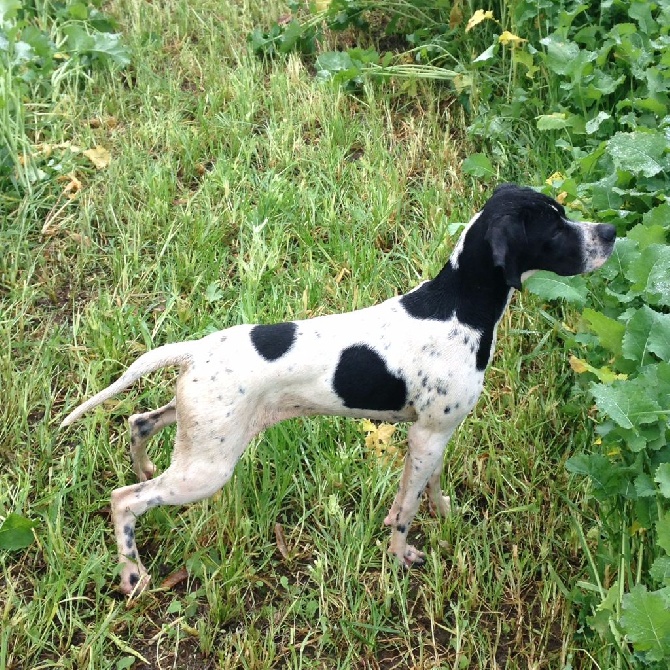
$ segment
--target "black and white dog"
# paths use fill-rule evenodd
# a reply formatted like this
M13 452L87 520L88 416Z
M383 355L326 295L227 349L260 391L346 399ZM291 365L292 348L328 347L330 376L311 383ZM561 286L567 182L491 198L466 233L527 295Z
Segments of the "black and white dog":
M209 497L229 480L237 462L252 437L277 422L296 416L330 415L413 422L408 432L409 444L398 492L384 523L392 528L389 551L405 566L423 562L424 554L407 543L407 533L425 489L432 507L441 515L449 513L449 501L439 489L444 449L453 432L476 403L483 386L484 373L494 350L497 326L514 292L533 271L542 269L568 276L599 268L612 253L616 232L612 225L571 222L558 202L530 189L503 184L465 228L448 263L437 276L404 295L359 311L273 325L239 325L197 340L164 345L143 355L114 383L77 408L61 423L64 427L148 373L170 365L181 368L174 400L160 409L130 417L132 459L140 483L117 489L112 493L112 514L121 567L121 589L127 593L140 592L150 580L135 547L135 524L138 517L154 506L183 504ZM158 477L145 449L148 439L165 426L177 422L175 446L170 467Z

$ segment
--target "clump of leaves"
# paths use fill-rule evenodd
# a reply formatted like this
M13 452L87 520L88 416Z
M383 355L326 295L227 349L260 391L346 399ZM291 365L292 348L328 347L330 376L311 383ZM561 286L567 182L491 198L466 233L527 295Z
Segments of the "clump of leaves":
M587 202L598 220L616 224L620 236L612 260L592 279L577 278L559 282L563 288L550 295L543 274L533 278L529 285L546 298L561 296L581 305L584 331L573 339L583 352L571 364L581 377L576 393L593 398L600 422L593 451L572 457L566 465L570 471L589 478L599 520L597 551L586 541L582 544L590 559L594 576L591 627L616 645L623 656L656 667L665 667L670 659L670 452L668 437L670 425L670 204L668 200L668 176L670 172L670 62L668 58L670 12L665 5L637 1L601 4L597 22L586 4L563 3L559 11L544 2L543 9L551 18L546 35L532 46L531 30L526 55L517 61L525 67L526 75L516 83L519 99L532 100L535 72L547 71L545 108L534 116L538 135L549 137L567 158L567 171L548 180L561 199L583 210ZM606 589L606 576L615 574L615 584Z
M350 89L359 88L366 77L429 77L433 79L452 79L456 74L443 67L431 67L428 54L435 55L441 48L423 44L423 39L440 32L446 27L440 20L444 10L424 0L398 0L392 3L386 3L379 0L322 0L314 3L288 2L292 14L277 21L266 31L257 27L248 38L254 53L265 58L296 51L307 56L317 56L315 65L319 81L331 81ZM319 51L326 32L353 29L366 32L370 26L368 19L372 14L383 18L385 35L402 35L407 44L420 45L421 53L412 59L424 64L418 67L403 56L397 62L391 50L381 54L373 48L354 47L340 51Z
M33 541L33 529L37 526L36 522L14 513L11 513L0 525L0 550L5 551L13 551L23 549L31 545Z
M294 0L288 3L291 14L272 24L269 30L265 31L258 27L250 34L248 39L254 52L259 56L270 57L277 54L295 51L307 55L316 54L318 43L323 39L324 29L342 31L352 26L363 30L369 26L364 17L365 13L380 3L376 2L353 0L338 0L314 2L305 7L305 3Z

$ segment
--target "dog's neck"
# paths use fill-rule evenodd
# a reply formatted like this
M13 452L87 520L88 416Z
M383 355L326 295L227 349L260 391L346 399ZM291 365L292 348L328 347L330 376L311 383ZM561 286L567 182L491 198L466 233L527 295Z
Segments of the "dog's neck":
M502 270L494 265L490 244L486 241L484 226L477 226L476 216L465 229L449 261L434 279L426 282L413 291L402 297L401 302L409 314L419 319L448 320L455 316L462 323L481 333L479 350L477 354L477 368L482 370L487 366L497 326L511 298L514 289L507 285Z

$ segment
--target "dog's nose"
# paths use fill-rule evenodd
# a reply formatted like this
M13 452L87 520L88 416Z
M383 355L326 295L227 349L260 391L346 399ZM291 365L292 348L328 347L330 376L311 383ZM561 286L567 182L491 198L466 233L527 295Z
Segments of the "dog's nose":
M598 234L602 241L607 243L613 241L616 236L616 229L614 225L608 224L598 224Z

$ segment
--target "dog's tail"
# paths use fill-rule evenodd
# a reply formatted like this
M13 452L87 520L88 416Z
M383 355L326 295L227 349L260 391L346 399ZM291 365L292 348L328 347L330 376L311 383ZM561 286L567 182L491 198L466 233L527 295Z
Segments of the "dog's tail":
M69 425L76 421L85 413L125 389L141 377L160 368L178 366L191 361L191 342L180 342L159 347L144 354L133 363L122 376L109 386L79 406L66 417L60 425L61 428Z

